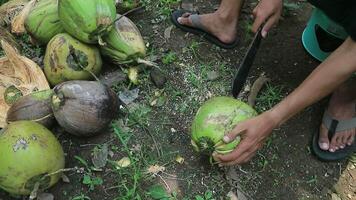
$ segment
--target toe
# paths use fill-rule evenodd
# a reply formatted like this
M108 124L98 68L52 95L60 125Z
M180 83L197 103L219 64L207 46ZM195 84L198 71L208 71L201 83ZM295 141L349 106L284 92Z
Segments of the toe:
M329 143L328 134L326 129L322 124L321 126L319 136L319 147L323 150L328 150L329 148Z
M355 137L355 133L351 134L352 135L348 138L347 142L347 145L352 145L352 144L354 141Z
M189 16L191 15L187 13L186 13L181 16L183 17L179 17L177 20L180 24L185 25L191 26L192 24L191 20Z
M330 153L331 152L335 152L338 148L338 142L337 141L338 137L334 136L331 140L329 148Z

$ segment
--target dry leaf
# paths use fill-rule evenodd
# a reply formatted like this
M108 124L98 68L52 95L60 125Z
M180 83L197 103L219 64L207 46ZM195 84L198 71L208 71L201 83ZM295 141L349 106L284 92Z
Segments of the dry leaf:
M147 172L148 173L153 174L157 174L161 172L165 171L165 167L164 166L156 165L152 165L148 167Z
M176 162L180 164L183 164L185 159L179 155L176 157Z
M70 179L64 174L62 174L61 177L63 182L66 183L70 183Z
M13 19L17 14L22 11L24 7L28 2L30 0L11 0L0 6L0 26L10 25Z
M227 196L229 199L230 200L238 200L238 199L237 195L233 192L231 190L227 195Z
M171 36L171 32L174 26L172 25L170 26L169 27L165 29L164 34L164 38L168 40L168 38L169 40Z
M38 0L32 0L27 4L25 5L21 12L17 14L14 18L11 23L11 32L17 34L21 34L26 32L25 25L25 21L32 8L36 2Z
M127 157L123 157L123 158L116 162L117 166L120 168L125 168L131 165L131 162L129 158Z
M93 151L92 158L92 162L95 168L99 169L105 167L108 159L108 146L105 142L99 149L99 147L95 147Z
M6 57L0 58L0 128L3 128L6 124L6 115L8 110L11 105L11 102L7 101L10 96L15 93L14 90L22 95L26 95L31 93L34 91L38 91L50 89L49 85L43 72L39 66L34 62L26 57L19 55L16 49L14 48L8 43L4 41L1 41L2 49L4 50ZM8 92L10 88L13 91Z
M131 82L136 85L138 84L138 68L136 67L130 67L128 70L128 77L130 81Z

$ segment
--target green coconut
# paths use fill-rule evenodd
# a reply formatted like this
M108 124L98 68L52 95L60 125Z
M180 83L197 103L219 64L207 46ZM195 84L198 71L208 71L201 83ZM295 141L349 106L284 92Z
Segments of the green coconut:
M90 80L94 78L93 74L97 76L100 72L102 67L102 60L98 49L94 46L83 43L66 33L61 33L52 38L50 42L48 43L44 59L44 71L47 78L51 85L55 85L65 81L74 80Z
M18 121L10 124L0 131L0 188L14 195L29 195L35 186L39 184L39 189L42 190L46 189L54 185L61 177L60 169L63 169L65 165L65 160L64 153L60 144L54 135L47 129L43 126L35 122L29 121Z
M28 33L40 44L46 44L56 35L65 31L58 16L58 5L57 0L40 0L34 5L30 12L25 21L25 27Z
M239 136L233 141L227 144L225 144L222 140L225 134L229 133L237 124L243 121L253 117L257 115L257 112L251 107L247 104L243 102L230 97L214 97L203 104L198 111L193 122L192 127L191 141L193 146L195 150L204 154L211 155L215 151L221 154L225 154L233 151L240 142L241 138Z
M116 14L115 0L58 0L58 9L59 17L62 23L65 30L72 35L83 42L95 44L97 43L101 43L101 38L105 35L112 29L115 20Z

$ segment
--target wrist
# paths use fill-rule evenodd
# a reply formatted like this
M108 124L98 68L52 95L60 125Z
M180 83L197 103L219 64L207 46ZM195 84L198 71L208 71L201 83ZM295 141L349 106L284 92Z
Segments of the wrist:
M274 128L279 127L284 121L282 115L278 110L279 109L275 109L273 108L265 112L265 113L268 117L270 119L271 123Z

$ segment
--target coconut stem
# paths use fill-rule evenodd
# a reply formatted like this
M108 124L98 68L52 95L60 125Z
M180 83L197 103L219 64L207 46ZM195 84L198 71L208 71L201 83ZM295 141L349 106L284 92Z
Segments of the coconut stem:
M199 137L197 144L199 148L200 152L204 153L202 154L210 155L214 152L215 148L214 146L215 146L214 142L208 137L201 137L200 139Z
M146 60L139 58L137 58L136 62L140 64L144 64L148 66L157 68L157 69L161 70L159 66L155 63L151 61Z

